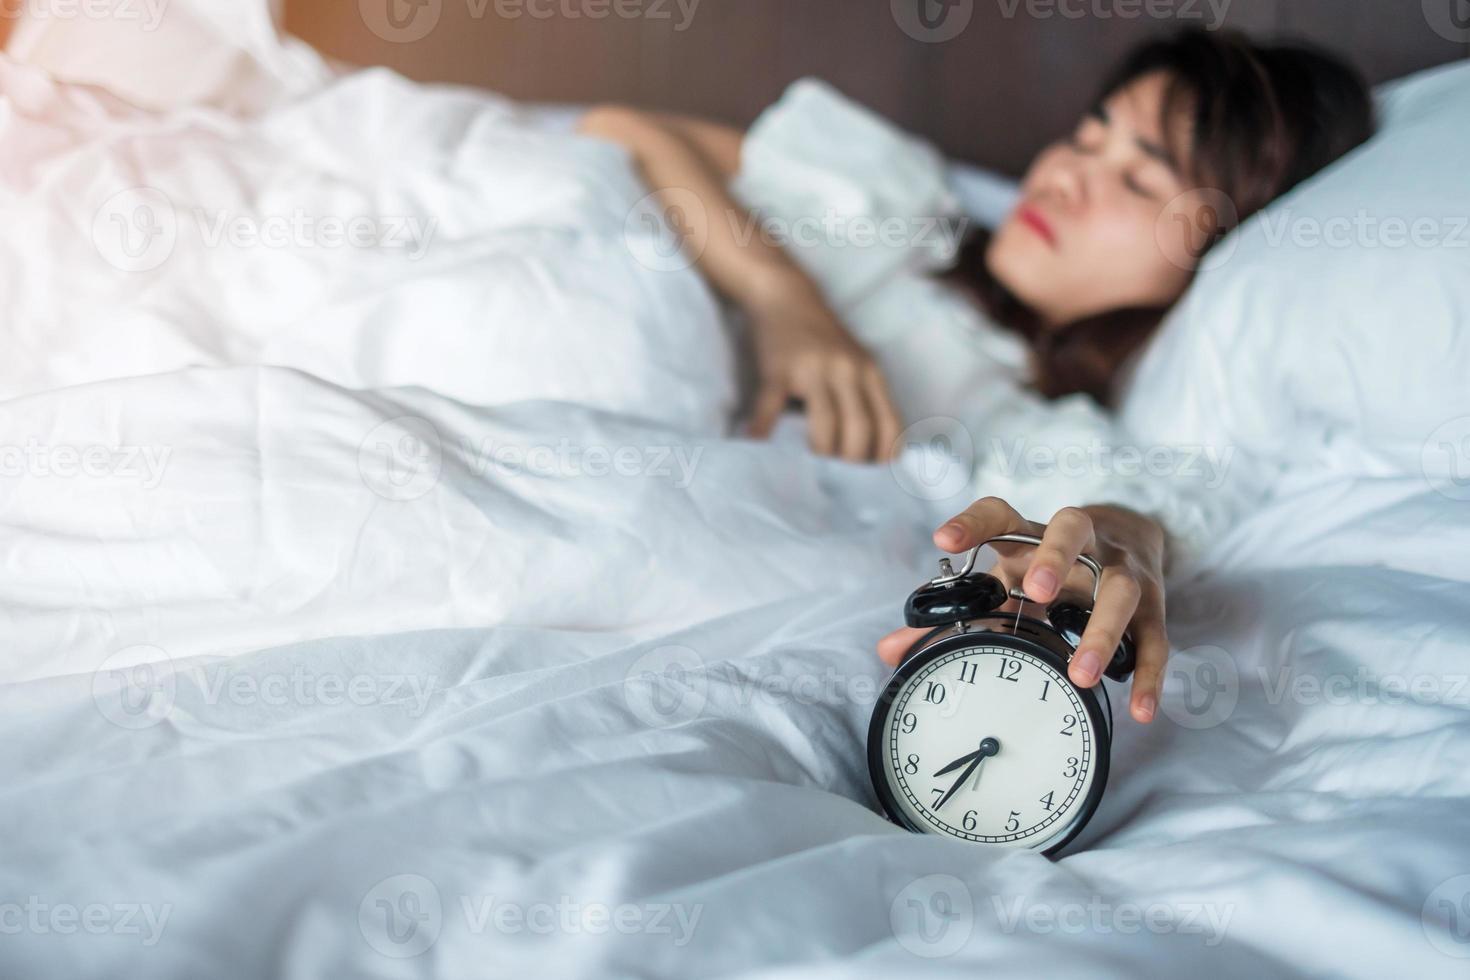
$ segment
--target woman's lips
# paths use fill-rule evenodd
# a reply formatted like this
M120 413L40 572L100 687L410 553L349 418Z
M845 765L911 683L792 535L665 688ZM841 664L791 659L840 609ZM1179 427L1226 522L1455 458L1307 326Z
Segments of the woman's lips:
M1037 210L1029 206L1022 206L1017 213L1017 219L1033 230L1045 240L1051 247L1055 248L1057 244L1056 235L1052 227Z

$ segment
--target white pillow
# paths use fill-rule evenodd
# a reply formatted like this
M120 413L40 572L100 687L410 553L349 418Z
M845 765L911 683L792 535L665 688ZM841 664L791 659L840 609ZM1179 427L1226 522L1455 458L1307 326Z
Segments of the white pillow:
M1470 127L1470 64L1457 64L1416 75L1381 90L1382 129L1372 141L1250 220L1207 257L1207 268L1146 351L1121 400L1121 421L1142 444L1210 446L1237 454L1230 479L1255 481L1260 492L1282 478L1310 480L1321 474L1371 476L1423 474L1433 483L1454 478L1463 453L1440 449L1470 435Z
M782 245L821 285L838 310L861 301L902 271L936 271L950 266L969 221L947 182L944 159L937 150L814 78L795 81L752 125L742 144L740 172L732 182L732 192L761 219L757 226L736 233L766 232L767 239Z

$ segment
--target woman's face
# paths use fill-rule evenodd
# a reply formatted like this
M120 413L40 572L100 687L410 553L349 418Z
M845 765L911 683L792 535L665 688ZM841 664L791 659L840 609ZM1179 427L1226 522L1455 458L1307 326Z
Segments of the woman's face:
M1165 134L1161 117L1168 76L1154 72L1126 85L1082 121L1070 139L1048 147L1033 161L1022 186L1022 200L993 237L985 257L989 270L1004 287L1053 326L1121 308L1168 306L1180 297L1190 282L1199 250L1180 241L1179 229L1199 229L1210 198L1187 178L1194 161L1175 158L1170 147L1188 147L1188 117L1177 118L1175 132Z

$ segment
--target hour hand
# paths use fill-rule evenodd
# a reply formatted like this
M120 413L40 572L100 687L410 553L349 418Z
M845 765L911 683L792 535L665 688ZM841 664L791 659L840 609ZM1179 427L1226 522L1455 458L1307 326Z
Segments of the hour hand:
M980 754L978 750L967 754L954 761L935 773L933 778L938 778L954 771L968 764Z
M985 738L981 743L979 748L975 751L962 756L935 773L933 778L938 778L956 770L968 764L978 756L987 756L995 754L999 748L999 742L993 738Z

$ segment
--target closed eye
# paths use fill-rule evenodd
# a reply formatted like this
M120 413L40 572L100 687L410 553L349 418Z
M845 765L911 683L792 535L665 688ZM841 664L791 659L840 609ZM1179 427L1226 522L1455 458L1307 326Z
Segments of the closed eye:
M1125 187L1132 193L1138 196L1151 199L1155 199L1158 196L1138 181L1136 177L1132 174L1127 174L1124 178Z

